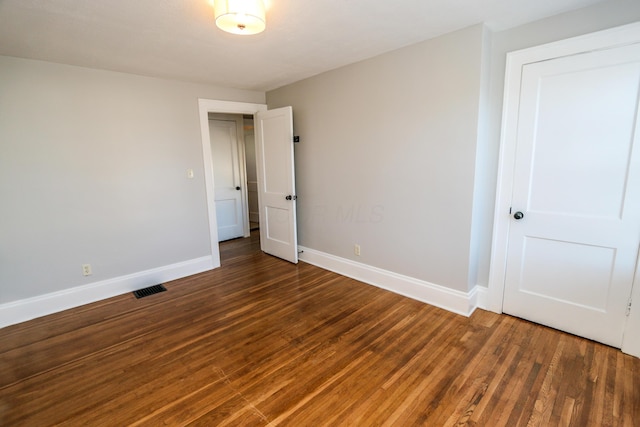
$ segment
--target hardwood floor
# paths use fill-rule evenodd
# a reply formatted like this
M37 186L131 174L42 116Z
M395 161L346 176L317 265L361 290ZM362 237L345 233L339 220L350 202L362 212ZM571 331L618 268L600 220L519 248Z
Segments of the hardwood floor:
M168 291L138 300L128 294L0 330L0 426L105 425L360 426L525 426L640 426L640 361L612 348L511 317L477 310L469 319L305 264L293 265L261 253L256 232L250 237L221 245L222 268L166 284Z

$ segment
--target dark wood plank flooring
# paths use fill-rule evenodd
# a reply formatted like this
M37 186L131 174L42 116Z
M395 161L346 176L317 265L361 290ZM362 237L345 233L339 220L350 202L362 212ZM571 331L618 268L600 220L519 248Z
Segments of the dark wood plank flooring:
M251 237L221 244L222 268L166 284L168 291L138 300L129 294L0 329L0 426L90 425L317 426L528 426L640 426L640 361L609 347L514 318L478 310L469 319L302 263L295 266L260 252L257 231Z

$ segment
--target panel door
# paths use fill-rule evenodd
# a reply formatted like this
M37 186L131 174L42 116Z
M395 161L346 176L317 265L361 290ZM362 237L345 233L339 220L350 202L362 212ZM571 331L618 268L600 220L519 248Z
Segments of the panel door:
M292 107L284 107L276 109L258 113L255 128L258 183L259 211L261 247L264 252L281 258L294 263L298 262L294 161Z
M617 347L621 346L628 302L630 297L640 242L640 148L638 141L638 95L640 91L640 44L564 57L525 65L523 69L519 111L511 222L509 232L503 310L508 313Z
M214 174L214 188L216 215L218 227L218 241L223 241L244 236L244 218L242 206L242 198L237 128L236 122L231 120L225 120L209 119L212 159Z

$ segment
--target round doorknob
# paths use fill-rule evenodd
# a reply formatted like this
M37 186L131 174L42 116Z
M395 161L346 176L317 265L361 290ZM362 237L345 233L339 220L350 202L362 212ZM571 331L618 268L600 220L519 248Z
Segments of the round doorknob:
M518 220L522 219L524 216L525 215L521 212L519 211L515 213L514 216L515 219Z
M240 186L236 186L235 189L239 191L240 189L241 191L241 187Z

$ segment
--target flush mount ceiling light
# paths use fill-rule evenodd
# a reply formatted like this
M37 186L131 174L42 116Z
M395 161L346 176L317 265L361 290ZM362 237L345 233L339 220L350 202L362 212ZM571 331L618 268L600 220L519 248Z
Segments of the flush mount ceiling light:
M244 35L250 35L262 32L266 28L265 7L264 0L214 0L214 6L215 22L218 27L223 30L230 33Z

